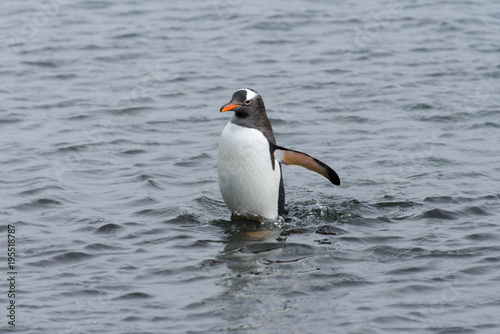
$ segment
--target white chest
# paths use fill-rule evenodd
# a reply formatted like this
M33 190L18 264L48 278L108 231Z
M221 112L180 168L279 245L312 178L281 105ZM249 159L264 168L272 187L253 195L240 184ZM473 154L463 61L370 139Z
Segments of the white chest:
M262 133L256 129L246 128L229 122L222 132L219 144L218 169L219 186L224 200L229 209L234 213L259 216L270 219L276 218L278 214L278 201L281 172L279 163L275 159L274 170L271 161L268 141Z

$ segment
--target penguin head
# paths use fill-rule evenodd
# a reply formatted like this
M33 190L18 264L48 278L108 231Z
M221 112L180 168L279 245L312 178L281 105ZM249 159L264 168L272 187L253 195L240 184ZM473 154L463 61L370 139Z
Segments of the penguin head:
M238 90L234 93L230 101L220 108L221 112L231 111L235 112L230 122L243 127L257 129L262 132L267 139L273 143L275 143L275 139L271 124L267 116L263 100L259 93L258 94L255 90L248 88Z
M262 113L266 114L265 113L265 107L262 98L259 93L254 90L249 88L244 88L246 89L241 89L235 92L232 97L231 100L220 108L221 112L231 111L235 111L235 116L241 118L245 118L253 116L257 116Z

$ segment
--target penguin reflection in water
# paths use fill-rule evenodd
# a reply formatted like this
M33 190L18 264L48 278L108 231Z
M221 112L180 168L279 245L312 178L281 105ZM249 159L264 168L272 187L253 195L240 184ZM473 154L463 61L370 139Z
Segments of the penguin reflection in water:
M219 141L218 170L219 186L225 203L234 215L257 219L274 219L281 215L285 214L285 195L281 167L281 163L288 165L299 165L322 175L336 185L340 185L340 179L334 170L324 163L304 153L277 146L271 124L267 116L263 100L259 93L249 88L236 91L233 95L230 102L221 107L220 112L234 111L233 117L223 130Z

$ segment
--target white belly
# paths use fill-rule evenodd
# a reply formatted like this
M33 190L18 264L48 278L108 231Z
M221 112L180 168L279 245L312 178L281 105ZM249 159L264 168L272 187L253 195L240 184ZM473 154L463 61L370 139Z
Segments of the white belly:
M273 170L270 157L269 144L264 135L258 130L239 126L229 122L222 132L219 144L218 171L219 184L223 199L230 210L234 213L245 215L258 216L269 219L275 219L278 214L278 201L281 172L279 163L275 159L275 169Z

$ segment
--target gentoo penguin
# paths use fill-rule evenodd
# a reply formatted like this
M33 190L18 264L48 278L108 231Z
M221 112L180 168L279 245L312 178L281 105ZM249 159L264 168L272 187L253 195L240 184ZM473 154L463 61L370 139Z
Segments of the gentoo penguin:
M274 219L285 213L285 195L281 167L281 163L288 165L299 165L323 175L335 185L340 185L340 179L334 170L322 162L304 153L279 146L276 143L271 124L267 116L263 100L260 94L252 89L247 88L236 91L229 102L220 108L220 112L234 111L234 115L230 121L223 130L220 139L218 157L218 175L220 188L224 202L234 215L240 215L256 219Z

